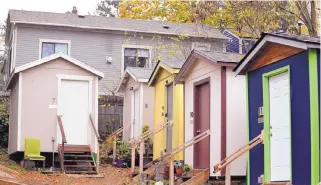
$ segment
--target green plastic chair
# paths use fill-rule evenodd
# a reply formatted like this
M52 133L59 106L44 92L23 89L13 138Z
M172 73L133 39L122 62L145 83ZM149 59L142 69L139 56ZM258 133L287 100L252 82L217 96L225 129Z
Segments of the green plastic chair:
M43 168L45 168L45 156L41 156L40 153L40 139L36 138L25 138L25 143L24 160L27 161L43 161Z

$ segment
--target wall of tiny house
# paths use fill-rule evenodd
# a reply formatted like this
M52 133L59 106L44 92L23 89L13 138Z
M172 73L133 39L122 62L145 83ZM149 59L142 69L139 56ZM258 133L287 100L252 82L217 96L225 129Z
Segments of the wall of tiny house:
M194 136L194 117L190 114L195 112L194 107L194 87L196 83L205 79L209 78L210 88L210 167L214 166L227 156L233 153L246 143L246 119L245 104L246 100L245 93L245 82L244 77L241 76L235 77L235 73L232 72L232 68L226 68L226 91L222 93L226 93L226 116L222 115L222 99L223 98L221 89L222 77L222 67L213 63L213 65L210 64L201 60L196 60L189 70L188 73L184 79L185 95L185 114L184 112L185 120L185 142L191 140ZM245 176L246 162L245 156L241 156L231 164L231 176ZM193 166L194 160L194 147L192 146L185 150L185 163ZM222 130L222 116L226 119L226 129ZM214 175L211 169L211 176L224 176L224 173L219 172ZM227 133L225 139L222 139L224 134L223 132Z
M92 86L88 85L89 97L89 107L96 129L98 128L98 119L97 115L98 101L98 90L98 77L84 69L71 63L71 62L58 58L43 64L28 69L17 74L18 78L14 85L12 99L14 109L10 115L9 124L15 125L9 130L9 154L19 151L24 151L25 145L25 137L38 138L41 140L41 152L51 152L57 150L57 143L61 143L61 134L57 122L57 114L59 114L59 100L58 98L60 87L58 87L59 83L58 75L64 75L69 78L75 77L84 78L92 78L91 82ZM97 151L98 147L96 143L96 138L89 120L89 112L88 117L87 138L88 145L90 145L93 152ZM68 138L72 136L67 134L65 126L66 137L67 139L67 144L74 144L72 143L68 143ZM71 82L76 81L84 81L82 80L71 80ZM52 138L55 138L55 143L52 142ZM76 121L74 127L77 128L77 123ZM64 122L64 117L61 118ZM18 107L16 106L18 100ZM76 132L72 133L70 134L76 134ZM18 91L18 97L16 91Z
M269 182L271 178L270 160L268 157L264 157L268 152L269 143L266 139L270 134L266 132L268 127L264 127L265 123L258 123L259 116L258 111L260 107L264 106L264 114L266 114L266 104L263 104L264 95L263 90L263 75L275 70L279 70L283 68L288 68L290 84L290 122L291 158L290 162L291 178L292 184L316 184L319 180L319 161L320 157L319 136L319 124L318 83L317 57L313 59L312 55L316 55L319 59L319 53L312 51L306 51L284 59L274 63L254 70L247 73L248 107L249 141L257 136L264 128L265 138L264 145L258 145L249 152L248 184L258 184L258 177L264 174L264 181Z
M160 124L167 122L167 118L165 117L167 108L167 89L166 85L172 83L174 79L174 74L169 73L169 72L162 68L160 68L156 77L154 84L155 97L154 114L154 127ZM181 84L173 87L173 117L172 134L173 132L172 139L172 149L174 149L179 145L183 144L184 140L183 106L183 85ZM166 141L167 135L166 130L168 129L164 129L153 136L153 158L156 159L160 157L160 153L166 149ZM175 155L175 159L183 160L183 151Z
M152 130L154 123L154 115L153 117L154 111L154 87L148 87L147 83L140 82L136 82L133 78L129 77L129 79L127 83L126 84L124 91L124 97L123 118L123 126L127 126L125 125L130 124L132 125L127 127L123 130L123 139L127 141L131 139L133 126L132 120L133 122L133 102L134 90L138 90L140 94L139 93L140 99L140 105L137 107L141 110L139 110L140 117L138 125L140 125L140 132L143 125L148 125Z

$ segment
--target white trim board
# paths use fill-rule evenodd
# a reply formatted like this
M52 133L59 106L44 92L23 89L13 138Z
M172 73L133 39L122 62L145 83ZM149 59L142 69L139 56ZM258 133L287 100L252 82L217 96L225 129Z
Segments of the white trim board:
M62 40L48 39L44 39L40 38L39 41L39 46L38 59L39 59L43 58L41 57L42 53L42 45L44 42L47 43L64 44L67 44L68 48L68 55L72 54L71 53L71 41L69 40Z
M79 61L80 60L75 59L70 56L63 53L57 53L40 59L33 62L28 63L15 68L15 73L19 73L20 72L28 69L45 63L56 59L58 58L62 58L84 69L100 77L100 78L104 78L104 73L86 64Z
M255 48L256 49L252 50L249 54L244 60L240 66L238 67L236 71L235 71L238 76L242 70L252 59L257 53L261 49L262 49L267 42L276 43L288 46L299 48L306 50L309 48L319 48L320 46L320 44L305 43L300 41L292 40L287 38L283 38L270 35L265 35L264 37Z
M21 113L22 109L22 72L19 73L19 78L18 87L19 85L18 92L18 121L17 138L17 151L22 151L21 144L21 127L22 115L22 111Z

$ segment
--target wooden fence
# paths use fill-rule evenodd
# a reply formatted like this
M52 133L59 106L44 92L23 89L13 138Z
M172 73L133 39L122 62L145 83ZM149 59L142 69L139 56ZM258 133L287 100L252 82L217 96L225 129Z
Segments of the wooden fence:
M99 100L98 117L98 124L99 134L103 137L105 137L109 135L121 127L122 127L123 117L123 99L122 97L114 96L106 95L108 96L100 96Z

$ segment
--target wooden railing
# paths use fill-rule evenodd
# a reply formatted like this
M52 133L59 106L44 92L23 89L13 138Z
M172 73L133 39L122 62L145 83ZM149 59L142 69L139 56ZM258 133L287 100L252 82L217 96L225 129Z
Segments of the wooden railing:
M62 138L61 146L61 150L60 152L58 147L58 152L59 152L61 157L60 160L60 164L62 172L64 172L64 144L67 143L67 142L63 126L61 117L63 116L61 115L57 115L58 124L59 126Z
M93 130L95 134L97 140L97 144L96 142L98 150L96 156L96 162L95 160L96 165L97 173L99 172L100 159L99 150L100 152L99 139L100 137L97 129L96 128L91 114L89 114L90 124L91 122L91 127Z

